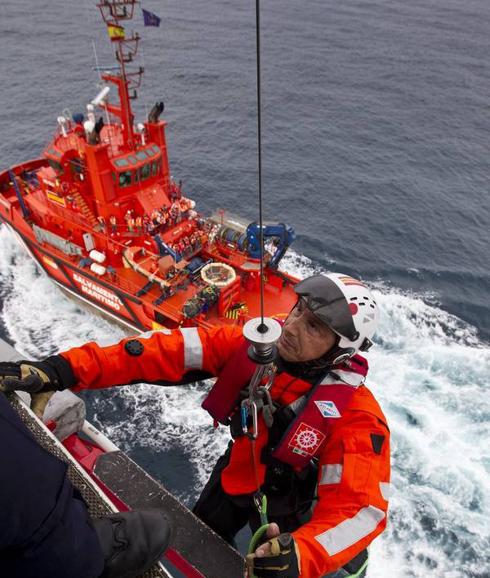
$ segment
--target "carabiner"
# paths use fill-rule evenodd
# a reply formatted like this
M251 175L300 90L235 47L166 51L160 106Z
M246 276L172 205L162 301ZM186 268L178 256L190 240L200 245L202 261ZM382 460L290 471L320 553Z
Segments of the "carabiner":
M240 414L241 412L241 425L243 434L246 435L248 434L248 426L249 404L249 399L244 399L241 403Z
M258 415L257 404L253 401L252 401L249 406L249 412L251 413L252 421L252 432L247 432L247 437L248 435L249 439L256 440L258 436Z

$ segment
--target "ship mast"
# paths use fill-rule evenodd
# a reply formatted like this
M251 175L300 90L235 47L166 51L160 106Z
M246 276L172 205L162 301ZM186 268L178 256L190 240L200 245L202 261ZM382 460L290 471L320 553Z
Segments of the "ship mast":
M119 65L119 74L102 73L102 79L116 85L118 89L120 104L119 106L107 103L104 106L108 112L120 118L124 141L130 150L135 149L134 118L130 101L137 98L137 89L140 85L144 67L139 67L135 70L128 70L127 65L131 63L137 54L140 37L137 32L132 31L130 36L126 38L126 30L122 24L133 19L135 6L139 4L139 0L103 0L97 5L107 26L109 36L115 47L115 55Z

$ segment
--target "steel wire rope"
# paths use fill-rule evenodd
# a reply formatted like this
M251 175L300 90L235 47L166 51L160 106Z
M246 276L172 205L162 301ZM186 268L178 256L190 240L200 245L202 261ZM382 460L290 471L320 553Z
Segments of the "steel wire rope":
M263 224L262 191L262 154L261 131L261 72L260 49L260 0L256 0L255 8L256 16L256 70L257 92L257 131L258 175L258 191L259 213L259 221L260 265L260 312L261 322L257 329L259 332L264 333L267 331L267 327L264 323L264 276L263 269L264 247Z
M256 0L255 8L256 16L256 67L257 89L257 145L258 167L258 186L259 218L260 268L260 310L261 322L257 328L260 333L266 333L268 328L264 321L264 282L263 265L264 249L263 226L262 187L262 155L261 132L261 85L260 48L260 0ZM258 472L258 468L256 452L256 440L252 439L250 444L252 457L252 464L257 487L257 491L254 497L254 502L260 516L261 523L259 528L254 532L249 544L248 551L248 555L252 556L256 548L266 535L269 524L267 514L267 499L265 494L261 492L261 487ZM250 578L255 578L253 567L247 564L247 576Z

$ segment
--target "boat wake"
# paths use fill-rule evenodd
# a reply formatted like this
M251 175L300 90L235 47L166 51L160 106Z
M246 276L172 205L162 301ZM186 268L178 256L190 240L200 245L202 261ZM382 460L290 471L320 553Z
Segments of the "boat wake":
M372 546L369 578L420 578L428 576L450 578L487 577L490 559L490 400L485 390L490 368L490 349L478 340L475 329L424 300L423 296L406 294L373 282L372 287L381 309L380 336L369 357L371 367L369 383L387 415L392 431L393 481L389 530ZM223 427L214 431L210 418L199 408L207 385L197 384L183 387L128 386L84 395L88 403L90 419L135 459L189 504L194 500L207 477L217 456L226 446L229 437ZM1 320L6 337L25 357L40 358L92 339L104 345L118 340L126 334L124 330L70 302L21 249L6 227L0 227L0 278ZM290 251L281 266L294 275L303 276L319 270L315 263Z

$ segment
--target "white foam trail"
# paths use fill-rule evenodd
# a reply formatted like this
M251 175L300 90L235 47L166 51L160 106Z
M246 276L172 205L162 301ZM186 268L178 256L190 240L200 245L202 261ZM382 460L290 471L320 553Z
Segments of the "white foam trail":
M490 404L486 389L490 366L490 349L479 343L474 329L415 295L405 295L377 284L373 289L382 312L377 346L368 354L371 367L369 383L385 411L392 430L393 482L389 528L372 546L368 578L449 578L488 577L490 562ZM189 488L180 495L187 500L193 500L205 481L217 456L226 446L228 435L223 427L215 433L208 415L199 408L203 395L202 385L173 388L139 385L88 394L95 410L97 424L125 449L138 445L159 454L170 449L182 451ZM2 319L15 346L28 356L39 358L92 339L105 343L124 336L123 330L71 303L33 264L4 229L0 227L0 289L3 300ZM286 270L300 277L320 270L306 257L289 252L282 263Z
M104 343L124 336L124 330L69 300L64 294L36 265L23 248L20 248L14 236L5 226L0 226L0 294L3 301L2 319L10 339L21 353L34 358L40 358L94 339Z
M375 292L383 309L379 334L383 336L383 348L374 349L370 356L372 388L388 416L392 432L393 482L395 490L391 510L391 524L388 531L376 545L369 576L384 576L387 568L396 568L397 576L432 576L451 577L484 576L489 561L490 525L490 448L488 443L490 404L485 392L490 366L490 351L477 342L475 331L455 318L415 297L392 293Z

